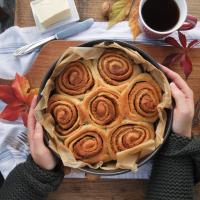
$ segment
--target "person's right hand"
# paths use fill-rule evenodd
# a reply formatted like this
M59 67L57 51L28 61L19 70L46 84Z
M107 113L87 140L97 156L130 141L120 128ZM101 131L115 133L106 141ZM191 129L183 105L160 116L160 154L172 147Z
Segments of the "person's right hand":
M28 136L31 154L34 161L37 165L43 169L48 170L53 170L57 164L55 159L50 150L45 145L43 139L43 129L39 122L36 122L35 116L34 113L34 109L36 105L37 101L37 97L35 96L32 101L32 103L29 111L28 120Z
M191 137L192 122L194 114L194 107L193 92L189 87L186 82L182 79L180 75L167 68L163 66L161 66L162 69L166 74L172 81L170 84L173 98L175 99L175 105L173 118L173 122L172 129L174 133L188 137Z

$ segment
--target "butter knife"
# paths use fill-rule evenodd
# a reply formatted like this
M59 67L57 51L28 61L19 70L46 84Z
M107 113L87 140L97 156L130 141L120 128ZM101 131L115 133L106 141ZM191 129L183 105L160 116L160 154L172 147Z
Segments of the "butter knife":
M94 22L94 19L92 18L90 18L82 22L77 22L77 23L62 31L61 31L54 35L44 39L42 39L32 43L19 48L12 54L15 56L21 56L27 54L31 52L35 49L39 47L52 40L55 40L64 39L68 37L72 36L90 28Z

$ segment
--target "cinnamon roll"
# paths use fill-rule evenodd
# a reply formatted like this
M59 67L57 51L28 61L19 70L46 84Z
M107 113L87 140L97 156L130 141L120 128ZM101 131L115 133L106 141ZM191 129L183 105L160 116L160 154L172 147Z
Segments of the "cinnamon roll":
M74 129L78 128L79 125L81 121L81 113L76 104L69 99L69 98L62 95L54 95L49 99L48 103L48 107L47 112L49 112L52 116L55 122L55 129L59 136L66 136L71 133Z
M96 164L96 163L109 161L111 159L108 152L107 147L105 134L102 130L95 127L91 125L85 125L78 129L71 135L65 141L65 145L73 154L76 160L79 160L89 164Z
M116 128L113 129L109 131L108 135L109 139L109 152L113 159L116 159L116 155L117 153L137 146L155 137L154 129L152 124L144 122L126 122Z
M125 52L118 50L106 50L99 59L97 69L98 67L98 71L102 79L107 83L111 85L117 86L127 82L131 80L129 79L132 79L136 71L139 71L139 67L127 56Z
M113 126L121 121L124 115L121 111L120 99L120 95L118 93L102 87L100 87L93 92L86 96L83 105L85 110L87 110L89 122L93 123L102 127L109 127Z
M128 105L126 106L127 110L127 114L131 120L140 121L155 122L158 118L158 112L157 108L158 104L162 101L162 92L160 87L159 86L153 79L149 74L145 73L138 75L134 80L124 97L124 102Z
M61 94L76 95L78 95L86 93L89 89L93 87L94 83L94 81L88 62L82 61L77 61L75 62L69 63L61 73L56 80L56 91Z

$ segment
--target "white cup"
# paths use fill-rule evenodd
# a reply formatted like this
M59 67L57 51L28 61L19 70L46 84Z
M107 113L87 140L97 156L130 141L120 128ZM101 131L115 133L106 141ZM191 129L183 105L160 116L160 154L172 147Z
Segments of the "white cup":
M143 31L148 37L155 38L160 38L165 37L175 31L180 30L189 30L195 27L197 23L197 18L191 15L188 15L188 11L187 4L186 0L174 0L177 5L179 9L179 18L175 26L173 27L169 30L165 31L159 31L155 30L148 26L144 20L142 13L142 9L146 1L152 1L150 0L141 0L139 7L139 19L140 25Z

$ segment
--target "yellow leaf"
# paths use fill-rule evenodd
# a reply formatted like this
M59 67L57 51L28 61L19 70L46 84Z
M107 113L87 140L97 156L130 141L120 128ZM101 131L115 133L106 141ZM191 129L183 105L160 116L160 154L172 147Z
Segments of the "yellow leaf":
M133 0L117 0L113 3L112 7L111 12L109 15L109 22L108 26L109 28L119 22L125 20L128 15L129 15Z
M141 29L139 23L139 5L141 0L135 0L130 12L129 19L129 25L131 29L132 34L134 39L141 33Z
M20 100L20 101L25 102L26 96L30 88L30 86L29 82L25 77L20 75L17 72L16 75L15 79L12 84L12 88L16 97Z
M26 102L30 107L34 96L38 95L39 89L40 88L33 88L35 89L31 89L27 95L26 98Z

